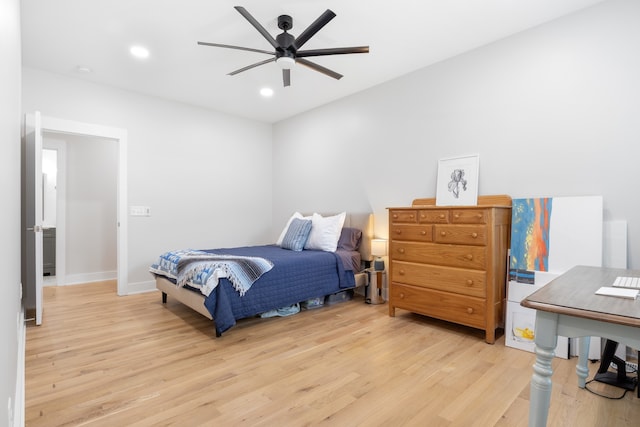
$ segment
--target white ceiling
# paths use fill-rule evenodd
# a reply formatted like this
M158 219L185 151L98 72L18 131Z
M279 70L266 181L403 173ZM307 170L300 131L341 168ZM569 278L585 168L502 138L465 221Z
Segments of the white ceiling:
M603 0L348 0L248 0L231 2L223 0L22 0L23 65L82 79L271 123L287 118L451 57L600 2ZM304 45L304 49L370 45L370 53L311 58L314 62L345 75L340 81L298 65L291 72L291 87L283 88L281 71L274 62L231 76L228 72L271 57L260 53L201 46L195 42L202 41L242 46L272 51L272 47L243 16L233 8L237 5L245 7L274 37L282 31L277 28L277 17L282 14L292 15L294 28L290 31L295 37L328 8L338 15ZM150 57L145 60L133 58L128 52L132 44L142 44L150 50ZM276 91L272 98L263 98L257 92L266 85ZM91 73L78 72L78 67L90 67Z

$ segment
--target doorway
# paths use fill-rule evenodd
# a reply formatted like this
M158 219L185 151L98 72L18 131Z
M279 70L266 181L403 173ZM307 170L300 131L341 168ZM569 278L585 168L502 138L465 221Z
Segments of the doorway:
M90 136L43 132L42 168L43 176L43 285L68 285L117 279L117 226L117 145L115 140Z
M95 139L107 139L113 141L117 147L116 151L116 205L115 210L116 248L116 270L118 295L128 295L127 242L127 194L126 183L127 177L126 173L127 167L127 130L55 118L42 115L42 132L47 135L56 135L76 137L82 136ZM61 212L58 208L57 222ZM58 247L55 254L59 254ZM57 267L61 264L56 262Z

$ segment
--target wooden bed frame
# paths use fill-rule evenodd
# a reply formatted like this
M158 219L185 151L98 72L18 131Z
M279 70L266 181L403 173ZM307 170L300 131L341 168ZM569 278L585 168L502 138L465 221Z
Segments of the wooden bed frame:
M205 296L201 294L179 287L164 277L160 276L156 276L156 288L162 292L162 302L167 303L167 295L175 299L211 320L214 320L204 304ZM368 212L363 214L347 214L345 220L344 227L352 227L362 230L362 242L359 250L363 261L370 261L373 259L371 253L371 240L373 237L373 215ZM355 274L356 282L356 287L365 286L368 284L368 275L364 272ZM323 214L323 216L328 216L332 214Z

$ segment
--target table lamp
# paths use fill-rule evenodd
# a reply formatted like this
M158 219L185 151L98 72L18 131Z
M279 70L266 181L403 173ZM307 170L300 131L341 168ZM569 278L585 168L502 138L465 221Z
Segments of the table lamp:
M371 254L377 258L374 261L374 271L384 271L385 267L384 261L382 257L387 255L387 239L371 239Z

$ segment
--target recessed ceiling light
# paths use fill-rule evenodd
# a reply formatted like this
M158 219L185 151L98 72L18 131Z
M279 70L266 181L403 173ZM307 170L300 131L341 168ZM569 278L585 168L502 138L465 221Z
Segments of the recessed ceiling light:
M273 96L274 92L273 89L267 87L260 89L260 94L264 97L269 97Z
M76 72L83 74L87 74L92 73L92 69L90 67L84 66L80 66L80 65L76 67Z
M136 45L137 46L132 46L130 49L130 53L135 57L143 59L148 57L149 55L149 50L146 48L142 46Z

